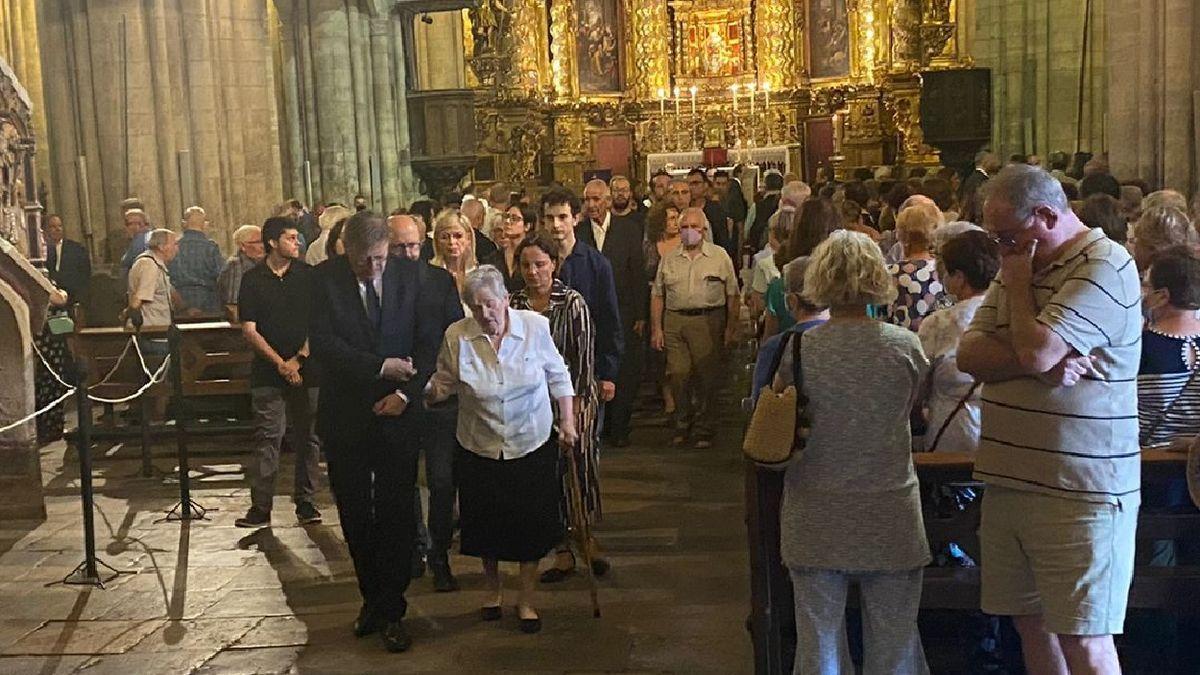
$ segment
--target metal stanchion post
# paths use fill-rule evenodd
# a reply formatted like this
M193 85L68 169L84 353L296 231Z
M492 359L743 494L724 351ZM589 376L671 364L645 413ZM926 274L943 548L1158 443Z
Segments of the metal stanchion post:
M91 441L91 410L87 387L86 367L82 359L77 359L75 363L75 394L78 416L78 426L76 436L76 444L79 457L80 485L83 519L85 550L85 559L63 580L63 584L80 585L90 585L103 588L105 583L121 573L97 558L95 547L94 518L94 498L92 478ZM98 566L102 566L113 572L106 577L101 577Z
M176 520L185 521L205 519L207 510L191 499L190 492L190 472L186 428L190 413L189 407L184 398L183 391L181 357L181 334L177 326L172 324L168 333L171 372L176 426L176 436L179 468L180 500L167 514L166 521Z

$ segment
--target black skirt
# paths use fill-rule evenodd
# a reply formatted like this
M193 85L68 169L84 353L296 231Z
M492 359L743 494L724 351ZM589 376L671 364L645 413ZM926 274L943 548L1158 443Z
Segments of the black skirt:
M552 438L535 451L518 459L488 459L460 447L455 467L459 496L461 539L460 551L463 555L514 562L532 562L540 560L562 540L564 531L560 505L559 452L556 438Z

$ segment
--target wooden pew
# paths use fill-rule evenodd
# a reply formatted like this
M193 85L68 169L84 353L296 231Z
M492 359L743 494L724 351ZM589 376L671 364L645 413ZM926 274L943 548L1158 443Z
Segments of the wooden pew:
M178 323L180 334L180 362L183 394L196 412L189 423L188 432L200 435L249 432L253 428L249 421L228 422L229 417L246 418L249 410L250 368L254 353L245 342L239 326L226 321ZM87 364L89 385L95 385L112 372L107 381L91 390L91 394L105 398L122 398L135 392L147 381L136 354L131 347L114 372L114 366L134 333L122 327L80 328L69 338L72 352ZM100 439L159 436L173 433L172 428L162 423L120 428L116 423L116 415L108 414L104 424L93 430L93 438ZM150 399L166 399L172 396L170 381L163 381L146 391ZM167 340L167 327L145 327L140 333L145 338ZM157 371L162 359L147 356L147 365L152 372Z
M783 486L783 473L758 469L747 462L746 485L747 523L750 549L752 610L750 625L755 651L756 673L780 674L790 672L795 642L791 586L779 555L779 509ZM1137 565L1128 603L1131 610L1154 610L1192 619L1200 616L1200 565L1161 567ZM921 609L979 611L979 568L929 568L925 570ZM1147 547L1154 541L1167 539L1200 542L1200 511L1191 506L1170 511L1144 508L1139 511L1137 542L1139 548ZM914 453L914 464L924 492L940 484L972 482L973 457L957 453ZM970 541L977 537L980 501L976 500L967 510L946 514L925 512L925 524L929 543ZM1185 475L1186 454L1146 449L1142 457L1143 487ZM857 594L850 594L853 605Z

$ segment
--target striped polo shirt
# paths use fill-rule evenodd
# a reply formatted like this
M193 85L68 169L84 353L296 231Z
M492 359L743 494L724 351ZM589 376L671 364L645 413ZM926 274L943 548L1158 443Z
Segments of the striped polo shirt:
M1038 321L1052 330L1078 353L1095 356L1093 370L1072 387L1051 387L1030 376L982 385L982 425L980 446L975 465L975 478L991 484L1086 501L1111 502L1140 490L1137 382L1141 345L1140 283L1129 253L1096 228L1063 251L1057 260L1035 273L1032 281ZM993 281L968 330L993 333L1007 328L1011 317L1006 290L998 278Z

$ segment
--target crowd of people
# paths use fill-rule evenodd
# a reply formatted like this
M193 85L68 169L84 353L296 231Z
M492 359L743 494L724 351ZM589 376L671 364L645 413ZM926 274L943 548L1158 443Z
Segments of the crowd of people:
M448 555L457 521L462 554L480 558L489 591L480 619L503 618L500 562L518 563L517 619L526 633L541 630L535 589L574 575L580 545L598 577L610 569L594 536L573 548L566 532L602 517L600 448L628 446L634 403L643 385L671 428L670 445L706 450L720 429L716 395L725 382L727 351L749 328L759 339L753 389L800 387L810 431L804 450L786 469L781 545L795 591L799 673L835 672L849 660L844 621L847 585L861 585L866 672L926 672L916 620L924 568L931 560L912 452L972 452L982 493L983 610L1013 618L1031 672L1116 672L1112 635L1122 631L1140 497L1138 446L1186 446L1200 431L1196 341L1200 336L1200 239L1183 195L1113 178L1100 158L1068 170L1065 159L999 158L985 151L969 173L896 167L857 170L843 182L824 170L813 186L771 170L750 186L745 170L660 172L650 178L644 199L625 176L589 181L578 195L558 184L536 195L495 184L484 194L455 194L440 203L424 198L386 217L367 210L362 200L310 210L288 201L263 223L236 229L234 256L222 261L199 206L183 213L182 232L154 227L136 199L125 204L129 325L165 325L182 316L236 318L254 355L251 398L256 425L250 506L239 527L270 525L283 438L296 455L293 499L299 523L320 522L313 498L322 452L364 602L354 634L380 633L389 651L407 650L404 591L429 568L436 591L458 590ZM70 291L80 276L57 218L46 219L50 277ZM416 489L419 456L425 455L428 515ZM538 562L553 551L553 564L539 574Z

